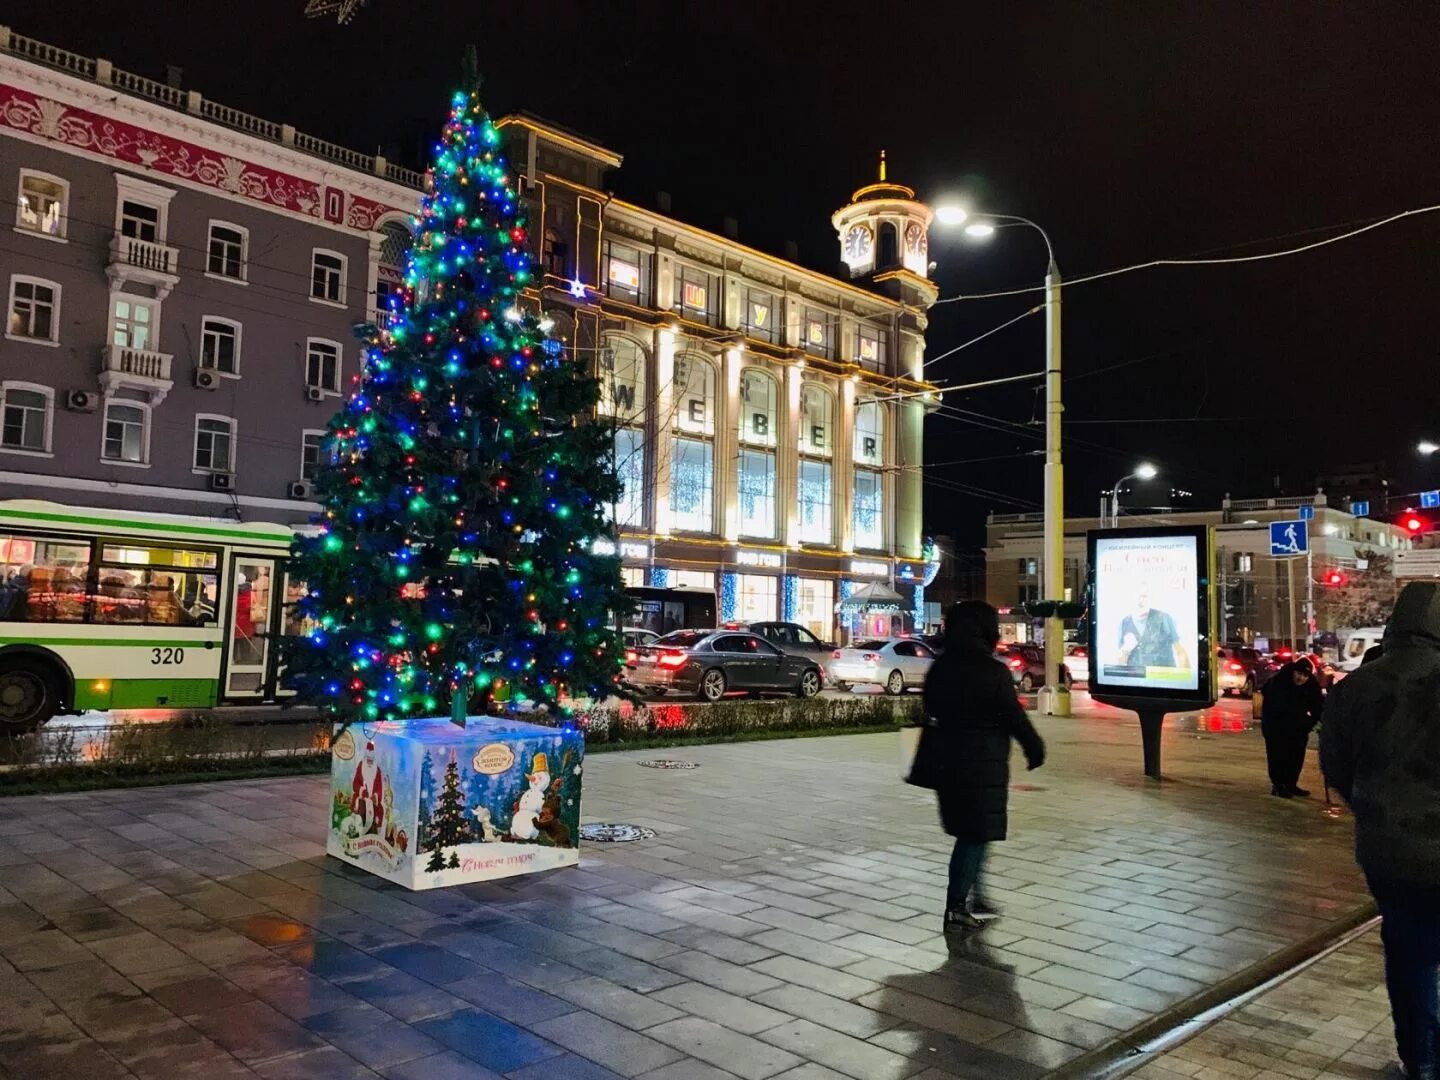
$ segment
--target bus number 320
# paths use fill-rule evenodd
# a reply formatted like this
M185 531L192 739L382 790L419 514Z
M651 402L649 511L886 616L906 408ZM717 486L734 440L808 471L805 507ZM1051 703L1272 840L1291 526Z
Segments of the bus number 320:
M184 649L179 647L167 647L163 648L152 648L152 665L174 665L183 664L184 658Z

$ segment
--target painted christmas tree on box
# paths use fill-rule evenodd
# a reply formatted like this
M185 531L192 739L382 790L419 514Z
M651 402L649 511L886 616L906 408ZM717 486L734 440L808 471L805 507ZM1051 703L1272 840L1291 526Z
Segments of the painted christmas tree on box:
M309 587L299 606L310 628L289 650L287 673L301 696L338 721L365 723L538 706L562 712L570 697L602 697L615 687L623 654L608 615L626 606L616 557L593 554L592 540L607 533L606 508L618 495L610 430L594 418L599 386L588 369L547 334L548 320L539 316L523 205L501 149L500 134L483 108L473 80L456 95L439 143L400 300L385 331L368 328L364 367L344 408L330 423L326 443L332 463L316 477L316 494L324 509L318 534L296 540L293 570Z

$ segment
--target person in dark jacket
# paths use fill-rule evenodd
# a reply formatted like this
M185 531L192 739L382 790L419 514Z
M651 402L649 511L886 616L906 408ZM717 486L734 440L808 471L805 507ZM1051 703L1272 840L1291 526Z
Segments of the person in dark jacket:
M1310 659L1302 657L1283 667L1266 682L1262 690L1262 728L1273 795L1280 797L1308 796L1311 792L1298 786L1310 734L1319 721L1323 705L1323 697Z
M1386 975L1399 1056L1410 1077L1433 1080L1440 1076L1440 884L1440 581L1406 584L1385 630L1383 656L1362 666L1338 684L1326 706L1321 734L1321 764L1328 781L1350 805L1354 813L1356 855L1383 917L1382 938L1386 960Z
M980 601L966 601L952 607L946 618L946 650L929 669L924 689L925 708L942 737L938 744L945 758L940 771L944 778L937 790L941 820L946 833L956 839L950 862L944 930L976 929L984 924L975 915L999 913L980 894L979 881L988 842L1006 839L1011 739L1019 741L1031 770L1042 765L1046 747L1018 700L1010 672L993 653L1000 639L997 609Z

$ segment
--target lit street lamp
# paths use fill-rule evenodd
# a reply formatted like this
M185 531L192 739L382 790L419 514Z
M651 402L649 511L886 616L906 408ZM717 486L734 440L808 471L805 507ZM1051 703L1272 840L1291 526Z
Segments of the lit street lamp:
M1048 259L1045 281L1046 360L1045 371L1046 405L1044 487L1043 564L1044 568L1043 599L1055 603L1065 602L1063 465L1061 450L1062 394L1061 371L1061 280L1049 236L1041 226L1027 218L1014 215L984 214L979 220L969 221L970 215L961 207L949 205L936 208L936 222L949 226L966 226L964 232L973 239L990 238L997 228L1028 227L1039 233L1046 245ZM1053 613L1045 618L1045 683L1037 703L1042 714L1058 716L1070 716L1070 695L1063 676L1064 618Z
M1132 479L1151 480L1158 475L1157 467L1149 463L1141 463L1134 471L1120 478L1111 489L1109 503L1109 527L1118 527L1120 489L1126 481ZM1102 492L1101 501L1101 527L1106 526L1106 497Z
M1440 448L1440 444L1427 440L1423 440L1418 443L1416 450L1422 455L1427 456L1435 454Z

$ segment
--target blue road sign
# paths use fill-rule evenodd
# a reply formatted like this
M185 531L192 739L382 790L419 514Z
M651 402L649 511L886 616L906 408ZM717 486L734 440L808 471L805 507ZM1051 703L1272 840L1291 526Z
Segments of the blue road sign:
M1420 506L1424 509L1431 509L1440 508L1440 490L1433 490L1420 493Z
M1275 557L1283 557L1303 555L1308 551L1308 526L1305 520L1270 522L1270 556Z
M1301 520L1309 521L1314 518L1314 506L1303 506L1299 508L1299 516Z
M1370 511L1370 505L1367 499L1358 501L1352 501L1350 505L1350 512L1357 517L1367 517Z

